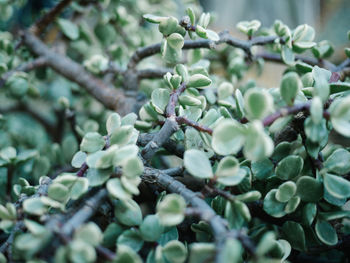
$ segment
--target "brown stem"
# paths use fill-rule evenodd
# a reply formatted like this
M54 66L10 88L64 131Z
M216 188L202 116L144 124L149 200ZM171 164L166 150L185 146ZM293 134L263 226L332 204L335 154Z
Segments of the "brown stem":
M166 109L166 116L168 117L175 116L175 108L178 102L179 96L184 92L186 88L186 84L184 83L182 83L171 95L167 106Z
M14 170L15 167L11 164L7 167L7 183L6 192L8 200L11 201L12 199L11 192L12 194L12 182Z
M213 131L211 128L207 127L196 122L188 119L182 116L178 116L177 118L176 116L176 121L180 124L185 124L192 127L201 132L204 132L209 134L212 135Z
M72 1L73 0L63 0L57 4L35 23L31 28L32 32L36 35L40 35L54 20L63 10L65 7L69 5Z
M173 73L173 70L170 68L159 68L155 69L147 69L139 70L137 71L137 75L139 80L144 79L162 78L168 72Z
M276 112L264 118L263 123L263 124L265 127L270 125L279 118L287 116L305 110L309 110L309 109L311 105L311 100L309 100L309 101L289 107L286 107L282 108Z

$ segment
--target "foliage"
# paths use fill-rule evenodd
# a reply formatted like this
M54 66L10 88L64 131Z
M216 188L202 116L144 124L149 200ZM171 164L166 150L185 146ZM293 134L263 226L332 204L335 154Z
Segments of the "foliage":
M337 262L345 262L350 233L348 200L350 196L350 154L348 148L333 143L329 138L331 131L350 138L350 105L349 58L337 66L326 60L335 51L329 40L315 43L315 30L307 24L292 29L279 20L267 29L258 20L240 22L237 26L247 40L236 39L226 32L217 33L210 28L212 17L193 1L187 1L186 15L179 20L178 1L76 1L62 0L28 29L23 29L20 34L0 32L0 112L0 185L1 189L0 222L1 233L0 262L156 262L189 263L204 262L274 262L333 259ZM264 61L281 63L287 65L279 87L260 87L255 81L244 78L248 70L263 69ZM1 19L6 20L26 1L0 1ZM349 57L349 47L344 52Z

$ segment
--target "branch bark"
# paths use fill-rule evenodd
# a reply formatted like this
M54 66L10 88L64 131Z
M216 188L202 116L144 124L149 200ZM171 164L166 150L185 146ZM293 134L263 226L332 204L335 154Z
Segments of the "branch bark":
M67 57L53 51L49 48L38 38L28 31L23 31L23 43L30 49L33 54L46 59L47 65L61 75L85 88L88 93L89 93L109 109L117 111L122 115L132 112L136 101L134 97L126 97L123 91L119 89L119 90L109 87L100 80L89 73L79 64Z
M204 48L208 49L212 49L221 44L225 43L231 46L243 49L248 56L248 57L252 57L251 50L252 46L261 46L272 43L280 37L276 36L260 36L253 38L249 40L242 40L234 37L230 35L227 31L224 31L219 34L221 40L213 41L208 39L192 40L185 40L183 48L184 50L189 49ZM154 55L160 53L161 49L161 43L148 46L137 49L130 59L128 64L128 68L135 68L140 61L146 58ZM296 59L300 60L313 66L318 65L332 71L337 71L337 67L332 63L326 60L320 60L310 57L296 55ZM284 63L280 55L281 54L264 52L256 54L253 58L262 58L269 61L279 63ZM283 38L279 40L283 42Z
M33 60L18 66L18 67L14 69L3 74L0 79L0 89L12 75L17 72L28 72L37 68L38 68L46 66L46 59L42 57L40 57Z
M213 209L202 199L195 193L188 189L181 183L165 173L159 170L152 168L146 167L142 176L142 180L149 183L153 183L157 184L170 192L179 194L194 208L198 208L199 214L200 219L206 221L210 226L213 232L214 238L215 238L217 254L216 255L216 262L224 262L222 253L221 253L228 235L228 222L224 219L217 215ZM250 248L254 246L250 240L247 236L242 234L241 231L234 231L237 232L234 236L244 238L245 242L241 244L249 244Z

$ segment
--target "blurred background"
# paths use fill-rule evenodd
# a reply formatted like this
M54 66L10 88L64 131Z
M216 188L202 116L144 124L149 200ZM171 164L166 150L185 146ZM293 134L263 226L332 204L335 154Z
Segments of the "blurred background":
M315 28L316 34L316 41L327 39L334 45L335 52L330 59L334 63L338 64L346 58L343 49L347 45L348 47L347 31L350 30L350 0L200 0L201 4L206 12L214 13L216 18L214 27L219 31L225 29L229 29L231 34L240 38L246 37L236 29L236 25L239 21L259 19L264 27L270 27L278 19L289 26L292 29L301 24L305 23ZM257 76L254 71L246 75L247 79L254 77L261 85L268 87L279 85L280 77L286 67L276 64L270 63L265 65L264 72L261 76Z

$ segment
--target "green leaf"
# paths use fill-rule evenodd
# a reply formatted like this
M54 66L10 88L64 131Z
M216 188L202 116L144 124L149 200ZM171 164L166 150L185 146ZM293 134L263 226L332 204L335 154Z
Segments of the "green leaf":
M314 84L313 95L316 96L316 95L320 97L323 102L325 102L328 98L330 93L330 89L329 84L328 82L331 76L331 72L322 68L320 68L317 66L315 66L312 71L313 76L314 80Z
M231 156L227 156L220 160L215 175L219 177L222 177L233 176L238 172L239 168L239 163L237 159L235 157Z
M144 14L143 17L145 20L151 23L155 23L158 24L162 21L166 20L167 18L168 17L155 16L157 15L149 14Z
M77 25L66 19L61 18L57 20L57 24L58 23L60 29L61 29L65 36L72 40L74 40L78 39L79 35L79 29Z
M160 222L165 226L173 226L178 224L182 222L184 218L184 215L186 207L186 203L183 197L179 195L175 194L169 194L164 197L164 198L157 206L157 213L159 217Z
M119 114L114 112L115 113L110 114L107 120L106 124L106 128L108 135L112 134L113 131L121 126L121 119Z
M140 226L140 228L139 228L142 238L147 241L157 241L160 237L162 234L164 230L164 227L160 224L159 219L157 215L147 215Z
M219 123L214 129L212 137L212 147L215 152L222 155L235 154L241 149L243 145L245 140L245 136L242 129L237 121L233 120L224 120Z
M14 73L13 75L8 78L6 82L6 86L8 86L12 95L17 98L20 98L24 96L28 92L29 88L29 84L27 78L27 76L20 73Z
M92 187L99 186L103 184L110 178L112 171L109 169L97 169L89 167L88 172L87 170L86 178L87 178L89 182L89 186Z
M86 164L91 168L101 168L101 169L110 167L113 163L113 159L115 154L115 151L114 151L117 146L113 146L109 148L105 151L99 151L89 154L86 159Z
M330 172L331 172L335 173L339 175L343 175L349 173L350 171L350 154L347 150L343 149L337 149L330 155L324 163L324 167Z
M192 96L186 95L181 95L179 98L179 103L180 101L181 105L186 106L199 106L201 105L201 101L198 99Z
M294 212L296 210L299 205L301 200L299 196L293 196L287 203L285 207L285 212L289 214L290 213Z
M214 176L213 174L211 165L209 160L205 153L199 150L194 149L190 149L185 152L184 157L184 165L187 171L192 175L196 177L204 179L211 178Z
M299 175L302 170L304 164L303 160L300 156L294 155L290 155L281 160L278 164L275 170L276 176L281 179L286 180L292 179L293 178Z
M294 72L289 72L283 76L280 87L280 92L282 97L286 103L290 106L294 104L294 99L295 101L296 96L303 86L301 81L298 75Z
M268 178L273 175L274 171L274 166L272 162L267 158L259 161L253 161L251 164L251 169L256 179L260 180L264 180Z
M110 137L110 144L113 145L124 146L122 145L128 144L133 134L134 128L134 127L130 125L126 125L115 129L112 133Z
M312 72L309 72L305 74L301 77L302 84L303 83L304 88L309 87L313 87L314 83L313 75ZM312 67L311 70L309 71L312 71Z
M168 227L165 229L169 229L168 231L163 233L157 242L159 243L159 245L163 246L167 243L172 240L178 240L179 235L178 234L177 228L175 226L173 227Z
M267 214L271 215L271 216L279 218L279 217L283 217L286 213L284 210L285 206L285 203L283 203L279 202L276 198L276 194L277 190L276 189L272 189L274 190L269 191L265 197L264 199L263 208Z
M170 47L174 49L182 49L182 48L184 44L184 39L181 34L176 33L172 33L168 38L167 36L167 42Z
M310 111L312 122L315 124L319 124L321 121L323 117L323 104L320 98L316 96L317 97L314 97L311 103Z
M124 165L128 160L130 158L136 157L138 153L139 149L136 145L127 145L120 148L118 148L115 153L113 162L115 166Z
M103 240L102 245L108 248L114 247L116 242L116 240L118 237L123 231L123 230L122 226L118 224L113 222L114 223L110 223L103 233Z
M199 25L203 27L203 28L207 28L208 24L209 26L211 16L210 13L202 13L199 19L198 24Z
M349 91L350 89L350 83L348 82L334 82L329 84L330 86L330 94L341 93L339 92Z
M255 32L260 28L261 24L261 22L257 20L253 20L251 21L243 21L238 23L236 27L237 27L237 29L246 34L249 36L252 36L254 32Z
M311 50L315 57L319 59L330 57L334 52L334 49L332 45L329 41L325 40L324 40L320 42L315 46Z
M80 145L80 149L85 152L92 153L100 150L104 148L105 142L103 136L96 132L89 132L84 136Z
M269 231L262 236L257 247L256 251L257 255L261 255L260 256L264 255L270 251L271 250L272 250L275 245L275 241L276 237L274 232L270 231Z
M126 199L128 200L118 201L115 204L115 208L114 213L115 211L115 216L120 223L127 226L136 226L141 224L142 222L142 214L141 210L139 206L135 201L131 199Z
M27 199L23 202L23 207L24 211L30 214L35 215L42 215L47 212L47 206L41 201L40 197L35 197Z
M293 197L296 192L297 188L294 182L290 181L287 181L279 186L275 197L277 201L282 202L287 202Z
M165 89L156 89L152 92L151 99L152 105L154 106L156 111L160 114L164 114L165 109L168 104L170 96L170 94L169 90Z
M292 248L301 251L305 251L306 249L305 234L303 229L301 225L295 222L291 221L288 221L283 224L282 229L282 230L288 241L291 244Z
M229 238L227 238L225 244L223 248L222 255L222 257L224 262L237 263L241 262L243 249L241 244L237 239Z
M206 30L206 34L207 38L213 41L218 41L220 40L220 36L214 31L207 29Z
M249 119L261 119L265 117L272 111L273 111L273 99L271 95L266 91L260 88L252 88L247 91L244 95L244 102L246 111Z
M125 163L123 166L123 173L126 177L131 178L141 175L144 169L143 163L142 163L141 159L135 156L136 157L129 158Z
M87 154L85 152L79 151L73 156L71 163L71 165L75 168L80 168L86 160Z
M174 64L180 61L182 57L182 49L175 49L173 48L169 45L167 40L164 40L162 46L161 51L162 49L162 56L166 63Z
M350 182L342 177L326 173L324 176L324 186L327 191L333 196L337 198L349 198L350 196Z
M286 45L283 45L281 51L281 56L284 63L288 65L293 65L295 60L295 56L292 49Z
M234 91L234 89L233 85L229 82L224 82L220 84L221 85L217 88L218 98L220 99L224 99L232 95Z
M239 184L244 178L247 174L245 170L239 168L239 164L238 160L234 157L230 156L226 156L220 161L215 174L217 177L217 182L227 186L231 186Z
M333 126L335 130L344 136L349 137L350 137L350 106L349 108L350 102L350 96L346 96L345 98L342 98L332 104L330 108L331 116L331 121Z
M261 193L258 191L254 190L244 193L245 194L236 195L236 200L238 200L244 202L253 202L259 200L261 197Z
M214 258L216 249L215 250L215 245L212 243L192 243L190 246L190 252L189 263L198 263L209 262Z
M301 199L302 201L307 202L316 202L320 200L322 198L323 194L323 187L321 182L314 178L309 176L301 176L298 180L296 184L297 186L297 194Z
M128 246L137 252L142 248L144 242L138 230L132 228L130 229L125 231L118 237L116 245L118 246L123 245Z
M162 252L167 261L173 263L182 263L186 261L187 255L187 250L184 244L179 241L175 240L173 240L169 242L162 248Z
M124 188L119 178L113 178L107 181L106 187L108 191L111 196L117 199L124 200L124 201L129 199L132 197L131 193Z
M303 207L302 214L302 222L304 225L308 225L310 226L313 222L316 216L317 212L317 207L315 203L308 203Z
M201 88L205 88L211 84L211 79L206 76L202 74L195 74L191 76L190 77L188 83L185 85L188 87Z
M5 256L1 253L0 254L0 263L7 263L7 260Z
M187 67L182 64L177 64L174 69L174 73L175 71L182 79L184 83L188 82L188 72Z
M313 28L306 24L297 27L294 31L292 35L293 45L293 50L296 52L300 53L305 51L306 50L311 48L316 45L313 41L315 36L315 32Z
M246 169L244 169L240 168L235 175L229 176L225 176L219 177L217 178L217 182L223 185L228 186L232 186L240 184L245 177L246 177L248 173L247 173Z
M245 136L246 136L245 141L243 152L246 158L252 161L256 161L264 159L270 156L273 152L274 144L271 138L265 133L264 128L261 121L255 120L249 124L248 129Z
M164 36L168 36L176 31L178 25L178 21L176 18L172 17L166 17L166 18L161 20L159 24L159 30Z
M115 263L127 263L125 262L132 263L141 263L143 262L139 255L133 249L128 246L120 244L117 248L117 252L115 257L113 261Z
M48 197L49 197L57 201L64 202L66 201L69 196L69 191L68 187L58 183L53 183L49 186L48 191Z
M129 125L134 126L135 123L138 117L134 112L131 112L124 116L121 120L121 124L122 126Z
M186 10L186 12L190 19L191 24L194 25L195 23L195 15L194 10L190 7L189 6Z
M317 220L315 226L315 231L317 236L320 240L323 243L329 246L336 245L338 241L338 237L336 231L332 226L331 224L324 220Z
M74 235L74 240L79 239L93 246L97 246L98 245L102 242L102 237L103 239L102 233L100 229L95 223L91 222L88 223L83 225L77 229Z
M17 152L15 148L10 146L2 149L1 149L0 153L0 157L6 161L7 162L13 162L11 161L15 160L16 156L17 156Z

